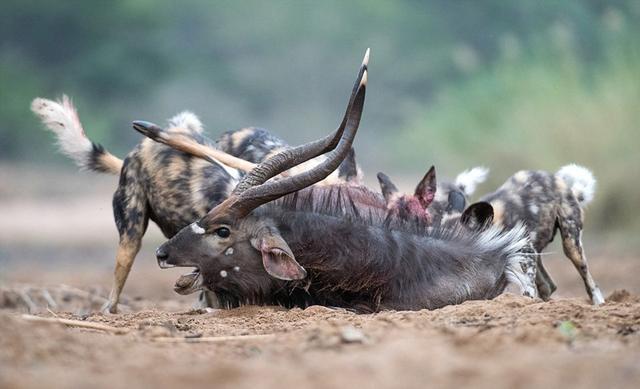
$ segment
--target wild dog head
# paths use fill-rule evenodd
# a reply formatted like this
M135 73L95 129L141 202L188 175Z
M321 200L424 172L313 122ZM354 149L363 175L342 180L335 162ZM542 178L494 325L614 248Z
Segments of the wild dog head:
M432 215L434 224L446 224L447 220L459 218L464 211L468 204L470 196L474 193L478 185L485 181L490 169L483 167L474 167L474 168L466 170L457 176L454 182L443 182L438 185L436 195L430 209Z
M389 213L394 216L405 219L414 217L429 223L431 222L431 216L428 209L436 194L436 177L435 166L431 167L416 187L413 194L405 194L400 191L386 174L379 172L377 176Z

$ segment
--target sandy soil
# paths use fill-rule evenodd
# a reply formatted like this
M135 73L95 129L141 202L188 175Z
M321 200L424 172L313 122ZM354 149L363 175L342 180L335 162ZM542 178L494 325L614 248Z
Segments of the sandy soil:
M476 301L432 311L392 312L364 315L321 307L287 310L274 307L247 307L226 311L193 310L195 296L177 296L171 289L180 269L159 270L154 261L153 249L161 239L154 230L139 255L126 287L122 315L104 315L96 313L109 290L116 239L109 206L110 184L88 177L90 186L72 184L54 193L47 192L48 185L28 177L24 180L37 188L0 187L0 249L0 388L63 387L188 387L193 386L254 388L313 387L368 387L578 388L640 388L640 261L637 256L608 251L607 245L585 238L592 271L607 296L607 303L599 307L590 306L578 275L556 246L550 247L544 261L560 288L550 303L507 294L492 301ZM121 329L123 334L30 321L22 315L29 313L42 317L56 317L104 324ZM85 197L72 196L75 191L87 192Z

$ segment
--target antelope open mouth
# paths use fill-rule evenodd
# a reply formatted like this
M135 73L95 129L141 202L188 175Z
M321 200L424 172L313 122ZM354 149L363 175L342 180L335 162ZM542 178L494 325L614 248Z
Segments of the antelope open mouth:
M203 282L203 278L198 267L191 272L192 273L185 274L179 277L174 286L174 290L177 294L185 295L191 294L202 289Z

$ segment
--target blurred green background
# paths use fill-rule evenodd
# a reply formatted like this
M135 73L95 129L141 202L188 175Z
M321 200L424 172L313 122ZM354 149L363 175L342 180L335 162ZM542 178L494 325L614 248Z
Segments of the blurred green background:
M640 222L635 211L640 202L638 135L640 128L640 0L402 1L150 1L49 1L3 0L0 4L0 164L73 170L70 162L54 151L52 134L44 132L28 106L35 96L54 98L66 93L74 99L88 135L121 157L141 138L129 127L132 120L143 119L161 122L184 108L199 114L212 138L226 130L253 125L267 128L294 144L315 138L337 125L364 49L371 46L370 84L364 118L356 145L358 157L370 182L378 170L389 172L410 189L430 164L437 164L440 179L453 176L465 168L481 164L493 169L488 183L480 187L479 194L492 190L518 169L545 169L554 171L572 161L591 168L599 181L598 192L588 214L588 229L629 236L640 234Z

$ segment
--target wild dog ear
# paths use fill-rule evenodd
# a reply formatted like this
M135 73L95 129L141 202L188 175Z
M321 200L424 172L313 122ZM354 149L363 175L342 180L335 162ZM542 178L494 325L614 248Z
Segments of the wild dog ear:
M296 260L289 246L277 231L270 229L263 229L251 242L252 246L261 252L263 265L268 274L278 279L285 280L295 280L304 279L307 275L306 271Z
M396 186L392 182L390 178L386 174L379 172L377 176L385 202L386 202L388 206L390 202L394 196L399 192Z
M493 222L494 212L493 207L487 202L476 202L478 203L471 204L462 214L460 218L461 223L471 229L477 230L481 229L489 224Z
M415 196L419 201L423 208L426 209L431 203L435 197L437 184L436 179L436 174L435 167L431 166L430 168L422 179L417 186L415 190Z

